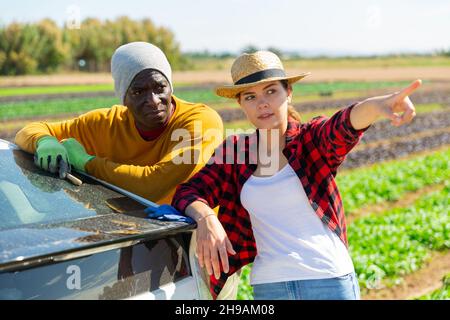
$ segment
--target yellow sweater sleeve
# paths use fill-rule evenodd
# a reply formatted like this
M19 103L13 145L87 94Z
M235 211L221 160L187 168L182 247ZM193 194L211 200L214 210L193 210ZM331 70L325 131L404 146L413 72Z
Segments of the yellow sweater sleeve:
M104 158L96 157L86 165L87 172L100 179L111 183L124 189L141 196L153 202L158 202L174 190L176 186L187 178L195 166L186 164L178 165L173 164L169 158L164 159L154 165L148 166L141 166L124 164L120 164Z
M65 139L72 137L83 143L83 144L87 150L93 150L94 141L97 129L95 125L96 121L103 112L110 109L99 109L87 113L73 119L65 121L48 123L46 122L34 122L27 125L16 134L15 138L15 142L21 149L30 153L34 153L36 148L36 142L42 137L48 135L56 137L59 141Z
M178 184L183 182L203 167L222 140L223 136L223 124L219 115L211 109L195 114L184 120L176 126L189 132L189 139L186 139L181 143L177 141L171 143L167 149L169 150L158 162L150 166L141 166L117 163L105 158L98 157L87 163L86 168L88 172L98 178L130 191L154 202L170 204L171 199ZM201 134L194 135L195 126L201 123ZM216 137L208 136L208 131L220 133L220 137ZM189 163L180 163L180 159L190 159Z

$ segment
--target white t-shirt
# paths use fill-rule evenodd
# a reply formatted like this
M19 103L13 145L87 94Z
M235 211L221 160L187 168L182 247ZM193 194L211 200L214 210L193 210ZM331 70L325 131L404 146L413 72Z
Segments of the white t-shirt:
M351 258L346 247L336 234L329 229L319 218L311 206L300 180L289 164L271 177L259 177L251 176L243 186L240 197L244 207L249 213L257 248L257 255L254 261L249 282L254 284L311 279L321 279L337 277L353 272L354 268Z

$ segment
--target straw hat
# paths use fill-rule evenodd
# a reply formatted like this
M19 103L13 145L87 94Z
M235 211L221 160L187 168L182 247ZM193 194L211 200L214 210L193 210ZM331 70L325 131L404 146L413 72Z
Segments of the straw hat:
M241 92L247 88L262 83L277 80L286 80L291 84L300 80L310 74L309 72L294 76L287 76L281 61L277 55L269 51L259 51L249 54L245 53L239 56L234 62L231 68L231 75L234 85L226 85L217 87L215 91L217 95L228 98L235 98L238 93Z

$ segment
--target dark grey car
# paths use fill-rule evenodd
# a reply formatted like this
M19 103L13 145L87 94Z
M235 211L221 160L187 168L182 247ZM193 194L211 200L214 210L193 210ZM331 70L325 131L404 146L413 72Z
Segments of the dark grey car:
M35 168L31 155L19 150L15 145L0 139L0 299L211 299L203 274L193 253L194 244L192 236L195 226L180 222L165 222L146 219L143 210L147 205L144 199L86 176L77 176L84 181L80 187Z

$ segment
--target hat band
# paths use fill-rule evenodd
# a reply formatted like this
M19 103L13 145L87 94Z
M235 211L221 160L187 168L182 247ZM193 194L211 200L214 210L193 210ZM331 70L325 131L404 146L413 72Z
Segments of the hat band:
M234 85L238 85L252 83L260 81L268 78L275 77L285 77L286 75L283 69L267 69L249 75L240 79L234 83Z

